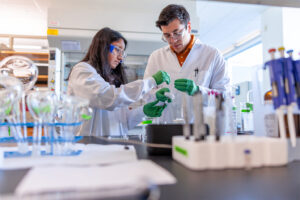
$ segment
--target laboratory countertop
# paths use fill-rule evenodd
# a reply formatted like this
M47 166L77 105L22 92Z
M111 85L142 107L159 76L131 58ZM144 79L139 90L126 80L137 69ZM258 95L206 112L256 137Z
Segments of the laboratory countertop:
M137 152L138 158L143 159L150 159L173 174L177 178L177 183L173 185L164 185L159 187L160 189L161 195L160 199L167 200L182 199L186 200L195 199L216 200L220 199L225 200L250 200L259 199L263 200L270 199L274 200L285 199L300 199L300 162L293 162L283 167L273 167L255 168L250 170L240 169L215 170L197 171L191 171L175 161L169 156L149 156L144 145L135 145ZM24 170L10 170L4 171L0 170L0 193L13 193L18 183L28 171L28 169ZM97 143L106 144L103 140L93 137L86 137L80 142L87 143Z

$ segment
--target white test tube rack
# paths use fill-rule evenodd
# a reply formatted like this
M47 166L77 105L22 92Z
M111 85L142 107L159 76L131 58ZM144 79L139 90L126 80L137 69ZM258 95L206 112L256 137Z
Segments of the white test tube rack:
M231 168L252 168L268 166L280 166L288 164L288 144L286 138L274 138L250 136L238 136L234 137L230 136L224 136L217 142L214 137L209 137L205 140L199 141L195 141L193 137L187 139L183 136L174 136L172 139L172 153L173 159L177 161L186 167L192 170L224 169Z

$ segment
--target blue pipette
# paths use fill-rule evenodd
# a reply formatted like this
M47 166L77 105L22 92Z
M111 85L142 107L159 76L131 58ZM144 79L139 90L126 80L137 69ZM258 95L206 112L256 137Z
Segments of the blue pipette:
M271 60L266 63L265 64L265 68L269 67L270 76L271 80L272 92L272 98L274 109L276 110L276 114L278 118L279 124L280 134L280 138L285 138L286 134L284 122L284 111L286 104L286 99L284 87L284 77L283 73L284 73L283 69L282 64L278 59L275 59L275 55L276 49L270 49L269 52L271 55Z
M293 114L294 106L296 106L297 98L295 86L295 83L293 69L293 61L291 56L287 58L284 57L284 47L283 47L278 48L278 49L281 55L281 58L279 59L282 63L284 71L284 78L285 92L287 99L287 110L288 124L290 136L291 143L294 148L296 145L296 134L294 118ZM289 53L293 53L291 52L289 51Z
M295 83L296 89L297 99L298 109L300 109L300 60L295 60L297 61L293 61L294 67L294 73ZM289 53L292 54L292 52Z

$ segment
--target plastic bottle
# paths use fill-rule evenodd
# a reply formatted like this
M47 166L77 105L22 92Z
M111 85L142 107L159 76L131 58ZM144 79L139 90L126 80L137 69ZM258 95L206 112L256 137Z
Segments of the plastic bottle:
M226 127L225 129L226 135L236 136L237 134L237 107L235 104L234 96L231 95L233 94L227 94L225 98L226 112Z
M246 106L249 111L248 116L248 129L251 134L255 133L254 132L254 128L253 113L253 104L252 102L248 102L247 101Z
M249 102L245 102L247 103L241 103L241 126L242 124L241 130L243 134L253 134L254 130L253 121L253 104Z
M232 117L230 125L231 129L232 136L233 135L237 135L237 105L236 107L234 96L232 96L232 100L231 113L231 117Z

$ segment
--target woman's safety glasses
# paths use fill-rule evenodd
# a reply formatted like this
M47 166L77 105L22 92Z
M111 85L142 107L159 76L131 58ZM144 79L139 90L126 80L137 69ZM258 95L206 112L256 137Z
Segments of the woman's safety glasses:
M170 33L164 33L162 36L162 40L165 42L170 42L171 38L173 38L173 40L181 40L184 36L185 32L185 28L184 28L181 30L176 32Z
M118 55L122 56L123 60L127 55L126 52L118 47L114 45L110 44L110 53L111 53L118 56Z

